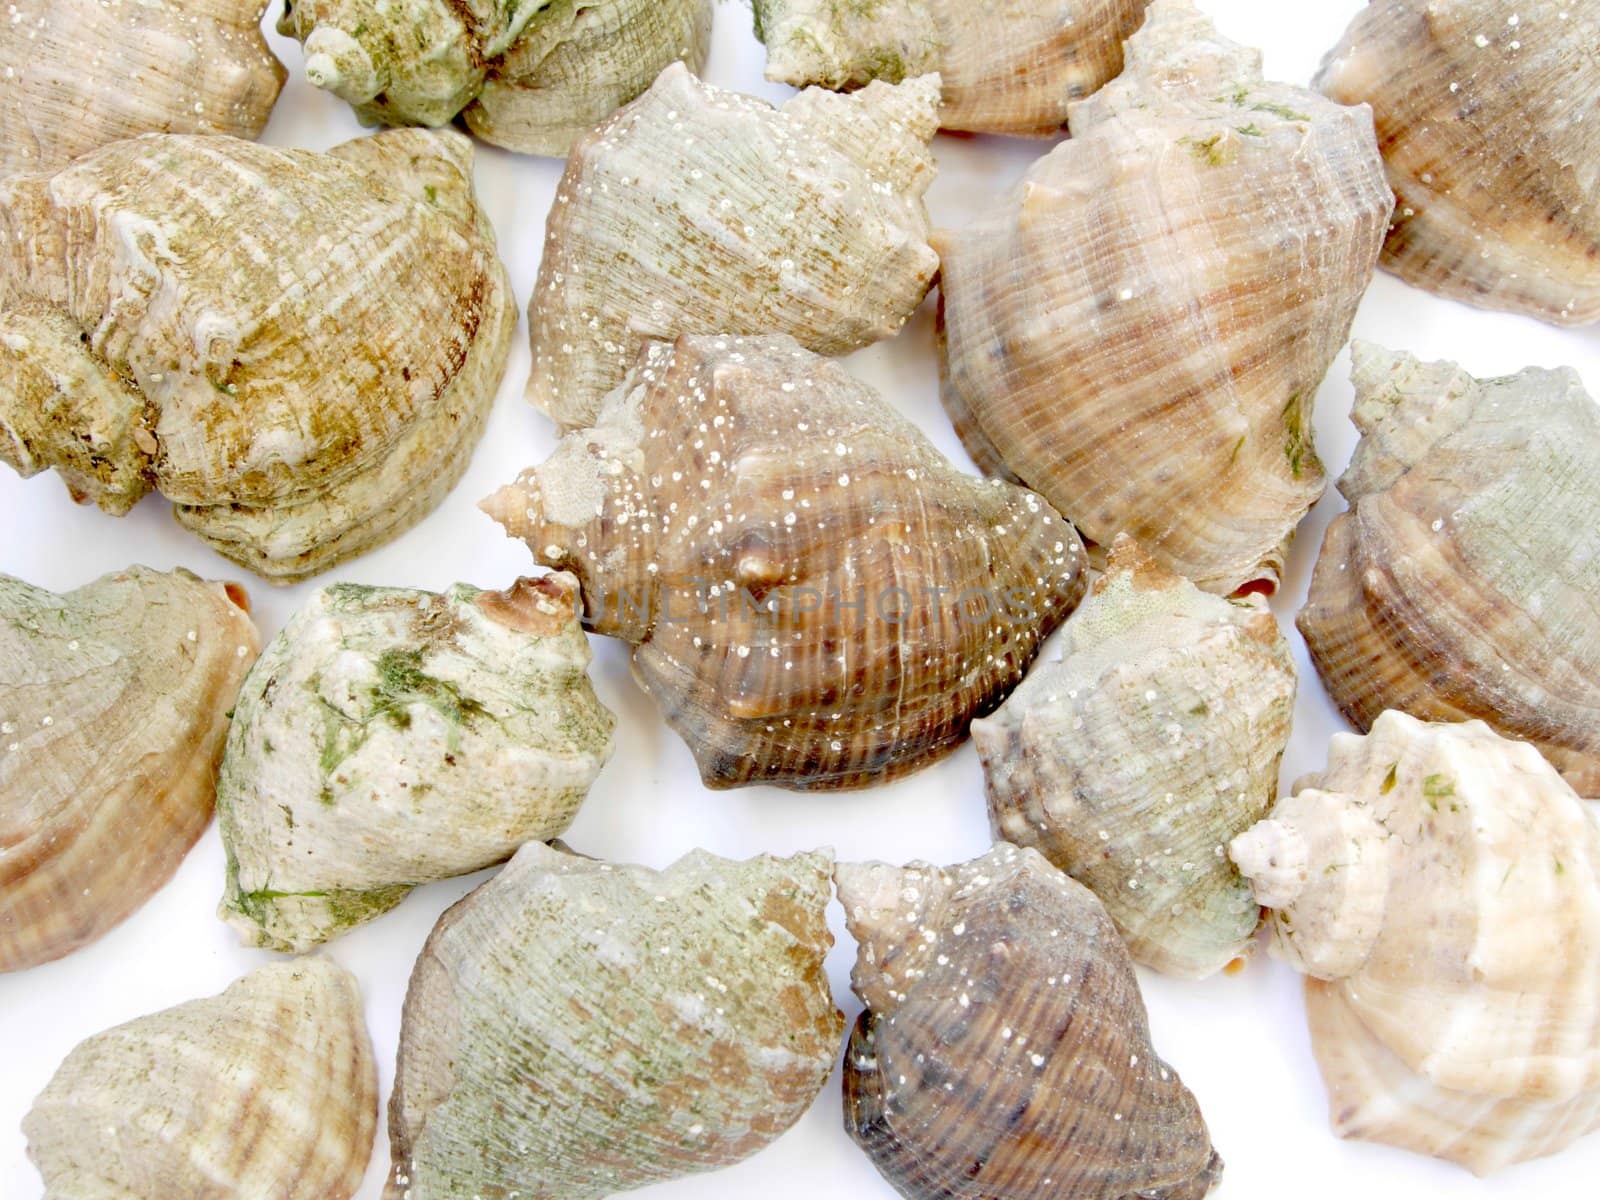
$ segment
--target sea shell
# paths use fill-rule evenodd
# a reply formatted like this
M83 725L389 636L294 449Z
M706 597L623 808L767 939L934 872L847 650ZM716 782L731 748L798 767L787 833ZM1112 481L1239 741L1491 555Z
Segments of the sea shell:
M1050 136L1066 124L1070 103L1091 93L1122 71L1122 42L1140 26L1148 0L1009 0L977 6L966 0L884 0L867 4L841 4L834 0L755 0L756 32L768 47L767 78L801 87L811 84L846 90L877 80L893 83L936 71L943 77L942 125L951 130Z
M287 0L277 30L304 43L309 81L349 102L365 122L440 127L458 116L483 140L524 153L564 156L581 134L644 91L669 62L684 61L697 73L707 61L712 21L711 0L542 0L489 4L442 0Z
M373 1145L377 1114L377 1078L357 984L349 973L326 959L306 959L262 967L212 998L192 1001L97 1034L73 1049L24 1120L29 1154L45 1180L47 1200L256 1200L348 1200L358 1189Z
M1582 795L1600 797L1600 560L1593 533L1600 525L1600 413L1573 372L1530 369L1510 378L1478 381L1451 363L1426 363L1359 342L1354 346L1355 422L1362 433L1351 468L1338 485L1352 506L1328 529L1299 626L1330 694L1342 711L1363 730L1389 707L1429 720L1485 719L1502 733L1537 744Z
M232 139L160 135L113 144L53 176L15 176L0 187L0 458L26 476L53 466L74 496L121 515L153 486L176 504L178 518L225 556L278 583L304 578L394 537L431 512L466 467L504 368L515 318L508 280L472 191L470 141L459 134L405 130L352 141L325 154L270 148Z
M1183 0L1155 0L1143 29L1128 42L1126 72L1072 110L1072 138L1034 165L1011 198L969 229L935 236L942 258L944 401L979 466L1036 488L1098 545L1130 532L1160 564L1211 592L1276 587L1288 537L1325 486L1312 443L1311 404L1372 275L1391 205L1367 111L1341 108L1301 88L1262 82L1258 54L1218 38L1209 21Z
M1297 678L1288 646L1261 597L1230 601L1204 593L1162 569L1124 536L1111 549L1109 571L1066 625L1057 660L1038 666L992 717L973 722L972 734L984 766L990 817L996 837L1035 848L1099 896L1137 961L1179 976L1203 978L1248 952L1259 918L1259 905L1225 854L1226 843L1264 816L1276 798L1279 764L1289 736Z
M602 864L531 842L494 878L444 914L421 953L406 998L390 1127L393 1164L388 1200L454 1200L466 1196L518 1196L528 1200L586 1200L727 1165L752 1155L786 1131L808 1108L830 1075L844 1024L830 994L823 962L832 941L825 918L832 858L827 852L735 863L698 850L659 873L644 867Z
M228 859L227 889L219 913L251 943L301 952L387 910L419 883L465 874L504 860L526 841L551 839L566 830L612 749L613 716L597 700L586 674L591 652L578 622L578 583L570 574L520 580L507 592L483 592L459 583L444 594L343 584L318 591L269 646L240 695L218 784L218 815Z
M1334 1131L1447 1158L1482 1175L1514 1162L1555 1152L1600 1124L1600 822L1532 746L1501 738L1482 723L1425 724L1395 711L1378 718L1369 736L1335 735L1326 772L1304 779L1264 822L1233 843L1232 855L1273 913L1274 951L1304 972L1313 1046L1329 1092Z
M234 699L260 645L240 589L201 581L183 570L165 574L137 566L60 596L0 574L0 972L51 961L90 943L129 916L168 880L211 819L216 772Z
M1315 85L1337 101L1372 105L1389 179L1400 201L1382 259L1384 267L1416 286L1477 306L1523 313L1563 326L1600 321L1600 64L1592 50L1600 41L1600 4L1586 0L1371 0L1324 63Z
M1095 895L1050 865L1037 851L1001 844L978 860L946 869L930 866L840 865L835 875L849 928L860 944L851 986L867 1007L855 1025L845 1056L844 1096L846 1128L883 1175L907 1200L1199 1200L1215 1186L1222 1169L1193 1096L1154 1051L1132 961Z
M935 77L869 87L848 97L810 88L780 108L704 84L675 64L646 93L577 143L549 217L544 252L529 316L534 359L528 398L567 430L592 424L605 394L622 380L644 342L684 334L789 334L819 354L843 354L895 333L921 302L938 268L923 198L936 170L928 144L937 127L938 82Z
M255 139L263 130L287 74L260 31L268 0L141 0L113 3L102 0L10 0L0 41L0 176L24 171L57 172L74 159L111 142L149 132L223 134Z
M1023 675L1045 636L1068 614L1085 590L1085 560L1075 533L1040 498L1020 488L959 473L913 426L833 361L817 358L784 335L746 339L690 336L646 347L629 379L608 398L595 428L566 436L552 457L483 505L546 566L572 570L582 582L588 628L632 643L635 676L690 747L708 787L763 783L798 789L839 789L879 783L920 768L953 748Z

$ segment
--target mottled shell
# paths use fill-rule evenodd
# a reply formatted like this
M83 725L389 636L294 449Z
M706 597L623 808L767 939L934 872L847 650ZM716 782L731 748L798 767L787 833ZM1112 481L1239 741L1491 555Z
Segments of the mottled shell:
M1226 844L1265 815L1277 796L1278 769L1289 733L1297 679L1287 644L1260 596L1232 602L1207 594L1157 566L1125 536L1113 545L1108 572L1066 625L1056 660L1038 665L993 716L973 723L972 734L983 763L991 824L998 838L1036 849L1099 896L1136 960L1171 974L1199 978L1213 973L1249 951L1260 913L1250 888L1225 856Z
M1573 371L1529 369L1507 379L1478 381L1451 363L1427 364L1359 342L1354 348L1356 401L1353 418L1363 436L1340 487L1352 508L1330 525L1299 625L1334 703L1363 730L1390 707L1430 720L1484 719L1503 733L1538 745L1582 795L1600 797L1600 558L1593 533L1600 528L1600 413Z
M895 333L919 305L938 269L923 198L936 170L928 145L937 125L938 79L872 86L847 97L810 88L780 108L702 83L680 65L667 68L649 91L583 139L574 150L548 220L544 252L529 315L534 360L528 399L568 430L593 423L604 395L621 381L646 339L670 340L681 334L789 334L817 353L842 354Z
M60 596L0 574L0 972L21 969L60 957L93 941L137 910L172 874L211 819L215 774L228 728L228 712L260 645L241 591L178 571L168 575L137 566Z
M832 858L827 853L733 862L697 850L664 871L594 862L532 842L498 875L444 914L418 959L406 1000L390 1124L393 1164L388 1200L455 1200L467 1196L517 1196L529 1200L587 1200L728 1165L752 1155L786 1131L807 1110L830 1074L844 1024L829 991L823 960L832 942L825 918Z
M24 475L54 467L75 497L120 515L153 487L174 502L179 519L225 556L278 583L303 578L395 537L433 509L466 467L504 368L515 318L507 277L471 188L471 143L459 134L407 130L351 141L325 154L265 147L232 139L156 135L108 146L54 175L15 176L0 185L0 457Z
M965 0L786 0L755 0L756 33L768 45L767 79L802 87L813 84L834 89L852 89L876 80L894 83L936 71L942 78L941 125L947 129L1049 137L1066 124L1070 103L1091 93L1122 71L1124 41L1140 26L1148 0L1007 0L979 5Z
M568 435L551 458L484 503L486 508L545 565L572 570L581 579L589 628L631 642L636 677L692 750L708 787L764 783L798 789L836 789L873 785L916 770L949 751L1020 680L1043 638L1066 616L1085 590L1085 559L1073 529L1032 492L957 472L912 425L834 362L809 354L786 336L746 339L691 337L647 347L627 381L608 398L594 429Z
M262 967L213 998L192 1001L97 1034L73 1049L24 1120L29 1155L46 1181L45 1200L348 1200L358 1188L371 1152L377 1117L377 1077L357 983L350 974L327 959L304 959Z
M1092 893L1053 867L1035 851L1002 844L980 859L944 870L933 866L839 865L836 878L849 929L860 944L851 986L866 1006L847 1045L843 1086L846 1128L887 1180L908 1200L1199 1200L1214 1188L1222 1169L1193 1096L1153 1049L1134 967L1117 932Z
M264 0L9 0L0 33L0 177L17 172L56 172L80 156L115 141L149 132L223 134L253 139L262 132L287 74L261 35Z
M580 135L645 90L667 64L680 60L697 72L703 68L710 45L712 0L533 0L493 4L445 0L287 0L277 30L304 43L309 81L351 103L364 122L439 127L458 117L483 140L524 153L564 156Z
M1300 88L1261 82L1259 53L1227 43L1185 0L1155 0L1143 29L1127 43L1128 69L1072 112L1072 138L1037 163L1007 201L965 231L940 232L944 400L971 454L985 471L1007 474L1044 495L1096 544L1130 532L1161 565L1212 592L1276 586L1288 537L1325 486L1312 441L1311 404L1372 275L1392 202L1366 110L1344 109Z
M1600 2L1589 0L1371 0L1324 63L1315 85L1341 103L1370 103L1398 207L1382 260L1384 267L1419 287L1481 307L1519 312L1562 325L1600 322L1600 57Z
M1334 1131L1443 1157L1483 1175L1517 1161L1555 1152L1600 1124L1600 822L1532 746L1503 739L1481 722L1430 725L1391 711L1378 719L1369 736L1335 735L1326 772L1304 779L1264 822L1233 843L1232 855L1273 913L1274 951L1308 975L1306 994L1314 1050L1327 1084Z
M241 692L218 784L218 812L229 869L220 914L248 943L301 952L395 906L414 885L478 870L508 858L524 841L549 840L566 830L611 751L614 718L597 700L586 674L591 654L578 620L578 584L570 575L554 575L493 593L458 584L444 594L343 584L319 591L269 646Z

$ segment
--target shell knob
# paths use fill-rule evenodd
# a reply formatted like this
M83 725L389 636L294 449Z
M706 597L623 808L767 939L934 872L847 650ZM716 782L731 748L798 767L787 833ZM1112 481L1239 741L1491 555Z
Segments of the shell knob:
M314 86L332 93L352 104L363 104L371 101L384 89L368 51L351 35L340 29L323 26L317 28L305 41L307 77Z

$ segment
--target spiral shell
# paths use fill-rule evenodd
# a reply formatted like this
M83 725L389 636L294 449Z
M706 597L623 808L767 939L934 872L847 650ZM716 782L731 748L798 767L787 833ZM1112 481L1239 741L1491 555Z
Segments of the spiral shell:
M807 1110L831 1072L843 1025L828 988L823 961L832 941L825 918L832 858L824 853L733 862L697 850L661 872L634 866L602 864L531 842L494 878L445 913L421 952L406 1000L390 1126L394 1167L387 1200L457 1200L464 1196L518 1196L530 1200L588 1200L741 1161L779 1137Z
M1085 591L1084 557L1072 528L1035 495L1010 484L976 479L953 469L919 431L835 363L810 354L789 338L690 338L647 346L629 379L608 398L595 428L566 436L553 456L483 505L545 565L573 571L582 583L588 628L632 643L635 675L693 752L708 787L763 783L798 789L837 789L880 783L919 768L947 752L1019 681L1043 640Z
M1338 102L1371 104L1389 178L1399 203L1382 259L1384 267L1412 284L1473 305L1522 313L1562 326L1600 321L1600 61L1592 51L1600 41L1600 4L1593 0L1522 0L1511 6L1496 0L1371 0L1324 63L1315 85Z
M484 141L525 153L564 156L580 135L645 90L667 64L682 60L696 73L705 66L713 18L711 0L522 0L513 3L465 4L455 0L287 0L277 30L304 43L309 81L349 102L367 123L439 127L458 117Z
M432 510L466 467L504 368L515 318L506 274L471 189L471 143L460 135L406 130L349 142L325 154L265 147L233 139L158 135L112 144L54 175L14 176L0 187L0 458L26 476L53 466L74 496L120 515L153 487L177 504L178 519L222 554L278 583L304 578L394 537Z
M18 172L57 172L74 159L117 140L152 132L232 135L253 140L263 131L287 74L260 32L268 0L9 0L0 47L0 177Z
M850 930L860 944L851 986L866 1006L852 1033L845 1057L845 1127L889 1182L908 1200L1097 1200L1200 1200L1216 1185L1222 1170L1194 1098L1153 1049L1133 964L1094 894L1057 870L1035 851L1001 844L984 857L956 867L839 865L835 878Z
M1366 736L1336 735L1326 771L1301 781L1267 820L1233 842L1232 855L1272 913L1273 950L1304 972L1313 1046L1327 1086L1335 1132L1447 1158L1481 1174L1558 1150L1600 1125L1600 822L1532 746L1503 739L1482 723L1425 724L1398 712L1386 712Z
M1212 974L1249 950L1260 913L1250 889L1224 855L1226 844L1266 814L1277 795L1278 768L1290 733L1296 678L1289 648L1261 598L1232 602L1209 595L1163 570L1125 536L1113 545L1108 572L1066 625L1056 660L1038 665L992 717L973 722L973 737L984 766L991 821L997 838L1038 848L1051 862L1097 893L1136 960L1166 972L1196 978Z
M675 64L644 95L578 142L548 220L544 251L529 317L534 360L528 399L568 430L593 423L604 395L620 382L645 342L685 334L789 334L817 353L842 354L896 333L921 302L938 268L922 198L936 171L928 145L937 127L938 79L875 85L847 97L811 88L776 110L762 101L714 88Z
M257 1200L349 1200L358 1188L371 1152L377 1116L377 1077L356 980L327 959L304 959L262 967L213 998L192 1001L97 1034L73 1049L24 1120L29 1154L45 1179L47 1200Z
M1354 346L1355 422L1363 434L1350 469L1339 485L1352 507L1329 526L1299 625L1328 691L1341 710L1363 730L1391 707L1428 720L1484 719L1504 734L1536 743L1582 795L1600 797L1600 568L1591 533L1600 527L1600 413L1573 371L1528 369L1511 378L1478 381L1451 363L1426 363L1361 342Z
M216 773L235 696L260 646L241 591L178 571L167 575L136 566L60 596L0 574L0 972L51 961L94 941L135 911L170 878L211 819Z
M1325 486L1313 445L1311 411L1317 387L1344 341L1375 264L1392 204L1366 110L1340 108L1304 89L1262 82L1258 53L1226 42L1186 0L1155 0L1142 30L1127 43L1127 70L1071 113L1072 137L1036 164L1008 200L966 231L940 232L944 400L966 444L981 468L1034 487L1099 546L1129 532L1160 564L1211 592L1276 586L1288 537Z
M319 591L270 645L241 692L218 784L218 813L229 864L221 915L250 942L282 950L303 951L393 907L418 883L469 873L507 858L526 841L551 839L566 830L612 749L613 716L597 700L586 674L591 652L577 619L577 580L558 574L493 593L458 584L443 594L343 584Z
M977 5L961 0L869 0L841 6L836 0L755 0L756 32L768 47L767 78L799 87L814 84L833 89L851 89L878 80L894 83L935 71L942 76L943 104L939 121L947 129L1048 137L1066 124L1070 103L1094 91L1122 71L1122 42L1137 30L1149 0L1013 0Z

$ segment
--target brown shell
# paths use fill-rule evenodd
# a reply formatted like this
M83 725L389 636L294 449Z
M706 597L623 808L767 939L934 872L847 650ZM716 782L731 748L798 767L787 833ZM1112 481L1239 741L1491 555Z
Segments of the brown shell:
M919 431L835 363L810 354L788 337L748 338L687 337L646 347L628 380L609 397L595 428L566 437L552 457L484 504L545 565L573 571L583 584L588 627L634 644L634 673L693 751L709 787L767 783L804 790L873 785L917 769L950 750L1019 681L1043 639L1085 592L1085 560L1073 529L1036 495L1010 484L976 479L953 469Z

